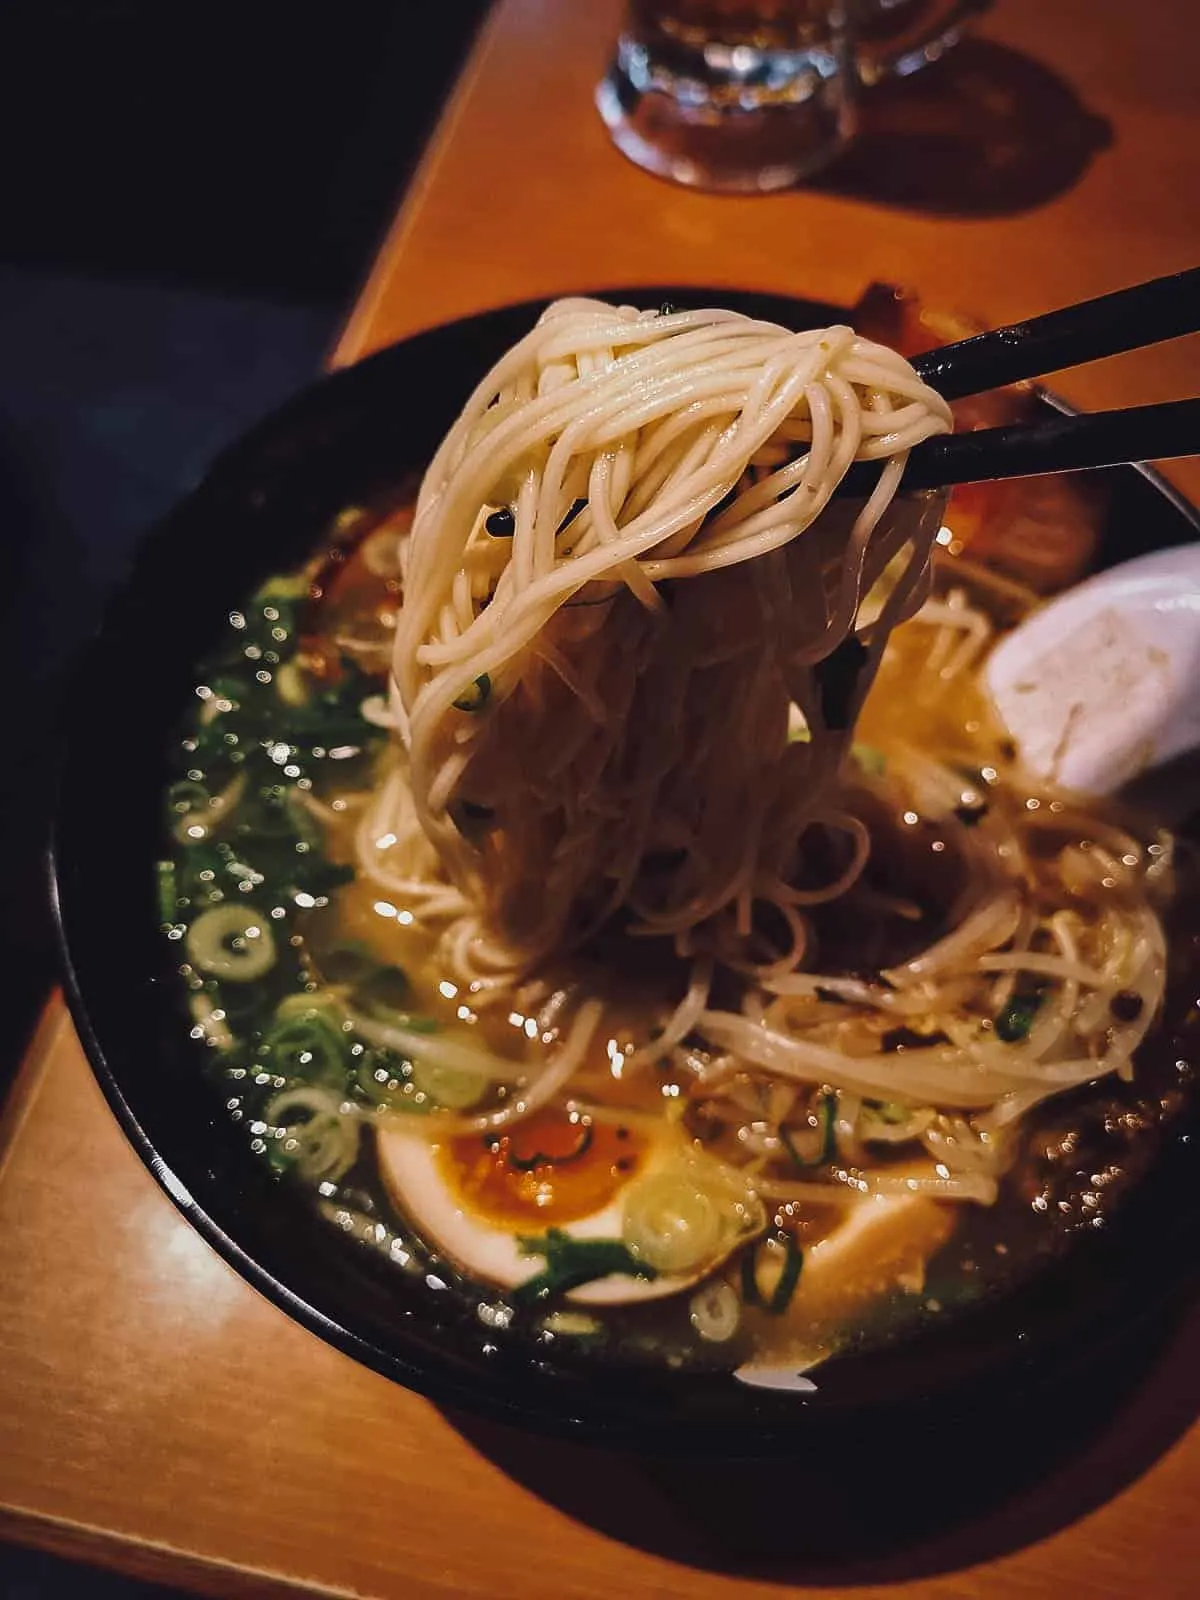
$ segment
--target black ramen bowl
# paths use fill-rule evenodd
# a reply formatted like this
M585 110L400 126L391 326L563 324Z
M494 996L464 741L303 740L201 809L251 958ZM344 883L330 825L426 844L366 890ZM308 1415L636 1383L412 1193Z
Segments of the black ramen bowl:
M338 512L420 471L481 373L532 324L541 303L507 307L427 331L316 384L220 457L199 487L148 535L79 670L52 848L54 885L70 1008L104 1094L138 1153L188 1220L249 1282L313 1332L369 1366L443 1404L516 1425L641 1448L735 1456L809 1447L821 1427L971 1405L980 1394L1012 1393L1068 1370L1101 1336L1114 1334L1180 1284L1200 1203L1187 1138L1176 1135L1104 1234L1083 1238L1050 1267L1007 1296L892 1345L832 1359L817 1371L815 1390L803 1396L748 1388L728 1376L600 1369L543 1352L495 1347L469 1306L451 1306L322 1219L304 1191L278 1179L250 1148L198 1064L156 910L155 871L169 742L193 691L195 664L209 652L231 607L268 575L300 563ZM1200 517L1152 473L1132 466L1107 473L1108 508L1100 566L1200 536ZM847 319L843 307L752 294L667 287L600 292L643 306L723 304L799 328Z

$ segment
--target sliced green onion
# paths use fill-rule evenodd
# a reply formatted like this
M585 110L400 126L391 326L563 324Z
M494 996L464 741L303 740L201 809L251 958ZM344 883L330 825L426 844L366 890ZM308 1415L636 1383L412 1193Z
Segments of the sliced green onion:
M369 508L357 505L350 505L339 511L333 520L332 531L337 536L343 536L354 532L371 514Z
M1043 998L1041 992L1017 991L996 1018L994 1025L998 1038L1007 1044L1023 1041L1028 1035Z
M554 1334L580 1339L593 1339L603 1333L603 1325L597 1318L584 1312L563 1310L555 1310L544 1317L543 1326Z
M623 1235L632 1256L662 1272L674 1274L691 1271L716 1260L726 1232L718 1199L676 1173L667 1172L649 1175L628 1188L625 1201Z
M882 777L886 774L887 767L886 758L878 748L869 744L855 742L851 748L851 755L861 770L869 776Z
M779 1128L780 1139L796 1167L802 1169L813 1169L823 1167L833 1160L837 1153L836 1138L836 1125L837 1096L832 1093L825 1093L820 1097L819 1122L821 1133L820 1145L814 1158L805 1159L799 1154L791 1137L784 1127Z
M177 816L182 816L207 806L210 798L208 790L200 782L186 779L173 783L167 790L167 807Z
M896 1102L886 1101L878 1102L869 1100L864 1103L879 1121L889 1126L896 1126L902 1124L908 1120L911 1114L910 1108Z
M310 597L311 587L307 574L301 573L290 575L279 575L268 580L254 595L252 603L261 606L277 606L281 600L292 601Z
M410 1078L411 1064L384 1050L365 1050L359 1060L355 1082L366 1097L375 1105L396 1109L402 1106L413 1111L427 1109L422 1102L416 1102L414 1094L405 1092Z
M236 713L248 695L252 693L257 684L248 683L240 677L224 673L209 677L209 687L212 692L211 698L206 702L206 709L202 716L212 712L215 718L229 713L218 710L219 701L227 701Z
M472 690L460 698L453 701L453 706L461 711L475 713L481 711L490 699L492 688L490 676L485 672L475 679Z
M774 1235L755 1244L743 1255L741 1270L743 1299L746 1304L761 1308L774 1315L782 1314L790 1304L799 1282L803 1261L803 1253L790 1232L781 1229ZM772 1283L765 1269L778 1266L778 1274Z
M349 991L348 1004L368 1017L413 1033L432 1033L439 1029L435 1019L411 1013L408 1008L412 997L410 983L403 968L382 963L364 943L347 940L317 954L316 962L323 978L328 983Z
M402 968L376 964L373 969L363 974L353 985L351 1004L370 1015L399 1022L403 1026L410 1026L411 987Z
M653 1267L635 1258L621 1239L576 1239L563 1230L552 1228L543 1236L518 1237L518 1244L525 1255L545 1257L546 1268L528 1280L515 1291L513 1298L519 1303L530 1304L556 1297L582 1285L615 1274L653 1280L658 1275Z
M226 1020L223 1008L214 1005L212 998L201 991L189 999L189 1008L207 1043L222 1052L232 1049L237 1042Z
M279 1136L267 1147L272 1160L281 1165L294 1165L301 1175L311 1180L333 1181L345 1174L357 1156L360 1132L359 1120L351 1111L343 1110L344 1102L328 1088L306 1087L286 1090L272 1099L264 1109L263 1120L277 1129Z
M340 985L355 985L365 980L380 967L380 963L365 944L355 941L349 941L332 946L318 955L317 960L322 977L329 983Z
M275 687L280 699L289 707L297 708L308 704L310 697L308 688L303 674L295 662L286 662L277 669L274 676Z
M226 817L241 801L245 787L245 777L238 773L220 793L210 796L202 786L187 780L173 785L168 794L170 809L176 814L170 829L175 838L185 846L193 847L207 839Z
M728 1282L721 1281L704 1286L692 1299L689 1308L689 1321L701 1339L711 1342L726 1342L736 1333L740 1321L741 1307L737 1292Z
M189 960L200 970L218 978L236 982L249 982L261 977L276 963L276 952L274 940L267 920L250 905L221 904L203 912L188 928L185 944Z
M663 1273L690 1273L719 1262L740 1236L759 1230L766 1218L761 1204L740 1175L710 1156L692 1150L681 1159L636 1181L626 1189L622 1234L632 1256Z
M314 1015L318 1015L340 1030L345 1019L343 1010L335 996L324 991L317 990L312 992L305 991L288 994L278 1004L275 1010L275 1022L285 1022Z
M176 919L178 907L179 891L177 876L173 862L161 861L156 864L156 872L158 904L160 923L173 923Z
M487 1081L513 1083L527 1071L522 1063L494 1054L475 1044L474 1040L442 1033L427 1019L414 1019L425 1026L414 1027L408 1020L400 1026L352 1010L349 1015L355 1032L370 1044L392 1051L400 1057L445 1068Z
M264 839L272 843L296 840L302 842L311 850L319 850L323 842L319 825L296 800L291 786L281 783L269 783L262 786L248 802L247 813L237 832L248 841L260 844Z
M488 1090L491 1080L477 1072L418 1059L413 1061L411 1079L416 1089L424 1093L440 1107L452 1110L467 1109L477 1104Z
M309 1083L326 1082L343 1087L349 1058L349 1040L339 1023L332 1021L324 1010L310 1006L306 1012L290 1015L278 1020L265 1036L259 1049L259 1054L267 1068L277 1076Z
M864 1142L878 1142L895 1145L908 1142L921 1136L936 1118L937 1112L931 1107L909 1107L893 1102L879 1102L865 1100L857 1125L858 1136Z

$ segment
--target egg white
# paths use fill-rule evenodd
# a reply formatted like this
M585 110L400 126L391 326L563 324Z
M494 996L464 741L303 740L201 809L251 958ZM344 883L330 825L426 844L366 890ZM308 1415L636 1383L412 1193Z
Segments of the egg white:
M491 1223L468 1210L446 1184L437 1159L437 1147L418 1134L382 1127L376 1136L380 1174L391 1197L422 1238L452 1260L465 1274L507 1289L517 1289L544 1269L544 1257L524 1254L515 1233L506 1226ZM693 1274L661 1275L649 1280L616 1273L569 1290L563 1298L581 1304L626 1304L660 1299L679 1292L712 1273L714 1262ZM620 1191L605 1206L566 1224L549 1220L542 1226L534 1216L520 1232L529 1236L552 1226L575 1240L622 1238L625 1204ZM641 1178L664 1163L665 1153L660 1145L653 1148L634 1176Z

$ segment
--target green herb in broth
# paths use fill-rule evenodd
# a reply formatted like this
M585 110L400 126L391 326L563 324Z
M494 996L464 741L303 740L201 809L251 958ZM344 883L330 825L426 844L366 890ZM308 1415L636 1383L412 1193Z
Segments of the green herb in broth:
M743 1254L741 1278L743 1302L748 1306L760 1308L775 1316L781 1315L788 1309L799 1283L803 1265L803 1253L790 1232L781 1229L776 1235L766 1237Z
M468 1072L373 1044L359 1030L381 1026L418 1041L444 1033L447 1023L414 1008L414 990L404 971L341 929L338 892L355 877L342 852L337 821L368 789L387 735L363 717L362 703L386 685L342 652L333 659L323 638L318 677L304 647L311 609L310 567L272 580L230 616L226 641L198 671L197 704L175 751L176 776L164 798L164 831L169 850L156 868L163 930L186 958L178 968L191 1004L193 1037L203 1045L233 1119L246 1127L252 1148L279 1174L312 1186L331 1220L409 1271L431 1275L475 1306L483 1329L535 1336L557 1299L570 1287L619 1270L649 1280L655 1269L634 1260L620 1240L580 1243L548 1230L546 1269L512 1305L471 1283L412 1234L377 1185L368 1135L373 1118L470 1107L482 1089ZM585 1347L595 1356L617 1339L627 1359L677 1364L698 1361L684 1299L669 1308L589 1322Z
M1016 992L997 1017L994 1024L997 1037L1006 1043L1016 1043L1027 1037L1043 998L1042 992L1035 989L1023 989Z
M473 713L481 712L491 698L492 687L490 677L485 673L474 680L469 692L453 702L454 708Z
M245 607L230 613L227 641L205 665L196 690L199 707L175 754L180 774L167 793L165 822L175 857L159 865L160 908L169 939L181 941L188 960L181 970L191 992L197 1032L219 1051L229 1079L243 1087L239 1109L257 1122L277 1092L317 1088L342 1095L352 1091L356 1043L326 997L313 998L317 987L303 930L307 921L328 907L330 894L353 877L353 867L331 858L324 829L313 813L321 794L338 788L347 762L370 763L383 737L356 709L376 683L343 657L319 684L301 663L300 632L310 585L302 574L265 585Z
M526 1254L544 1256L546 1267L516 1290L514 1298L520 1304L536 1304L564 1294L569 1290L614 1274L653 1280L657 1275L656 1269L636 1259L621 1239L574 1239L560 1229L550 1229L544 1236L522 1237L520 1243Z
M819 1145L811 1156L802 1155L794 1138L785 1127L780 1127L780 1138L792 1162L799 1169L824 1167L836 1156L837 1146L835 1126L837 1113L837 1095L825 1092L819 1099Z

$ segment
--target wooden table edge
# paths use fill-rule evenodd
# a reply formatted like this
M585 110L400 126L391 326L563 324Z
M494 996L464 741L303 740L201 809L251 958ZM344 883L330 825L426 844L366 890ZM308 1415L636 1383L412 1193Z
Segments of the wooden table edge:
M358 1600L359 1590L330 1586L263 1567L250 1568L195 1553L170 1543L149 1541L115 1530L11 1506L0 1506L0 1541L23 1546L63 1559L88 1564L140 1581L177 1588L206 1597L220 1596L222 1600L257 1600L284 1595L309 1600L314 1596L337 1600Z
M42 1084L44 1069L64 1030L72 1025L64 994L56 982L46 996L31 1035L23 1050L17 1071L6 1092L0 1094L0 1180L23 1127L32 1113Z

